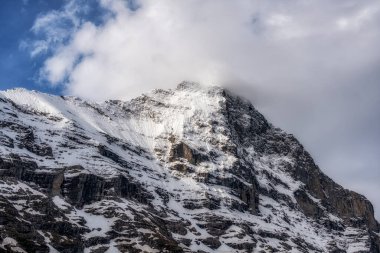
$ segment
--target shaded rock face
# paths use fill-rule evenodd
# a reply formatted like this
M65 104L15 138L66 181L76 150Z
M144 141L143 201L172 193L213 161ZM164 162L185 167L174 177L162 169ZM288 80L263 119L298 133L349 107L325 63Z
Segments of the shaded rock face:
M81 228L67 221L61 220L65 216L62 210L56 207L49 195L56 188L55 174L49 173L34 173L38 168L35 163L18 160L20 157L14 157L10 162L1 160L0 165L1 177L0 181L1 185L1 194L0 201L2 209L0 212L0 219L1 233L3 244L10 240L12 242L11 238L17 240L17 244L11 243L4 245L6 252L19 252L21 248L26 252L51 252L48 246L45 242L44 234L38 231L51 234L52 244L55 244L55 248L61 252L82 252L84 248L83 243L78 237L88 229ZM41 193L37 194L32 194L35 190L26 184L31 184L37 186ZM21 203L15 207L14 203ZM63 238L65 234L66 238Z
M189 146L182 142L177 144L172 145L172 147L170 151L170 156L169 161L172 162L176 160L183 159L184 159L189 163L193 165L197 165L198 164L204 160L208 159L190 148Z
M375 219L372 205L365 197L341 187L322 172L296 138L271 125L248 101L237 97L218 87L205 88L185 81L174 90L157 90L128 102L112 100L99 105L70 97L59 97L23 90L13 90L0 93L0 252L224 252L380 252L379 225Z
M22 161L17 155L13 155L13 159L9 161L0 160L0 176L3 178L13 178L24 182L33 184L38 186L42 191L47 193L52 196L59 195L66 198L69 203L76 207L83 207L83 205L92 203L100 200L106 197L123 197L132 199L145 204L154 197L146 191L138 182L134 182L123 175L118 175L117 177L109 178L100 177L92 174L79 173L73 176L69 172L73 170L82 171L84 167L76 166L60 169L55 169L53 173L40 171L36 163ZM68 175L65 179L65 174Z

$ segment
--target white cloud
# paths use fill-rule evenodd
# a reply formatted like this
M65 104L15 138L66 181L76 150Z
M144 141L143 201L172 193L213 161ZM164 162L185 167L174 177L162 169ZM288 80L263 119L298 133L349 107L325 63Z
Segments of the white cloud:
M353 13L351 18L337 18L354 8L350 5L332 4L326 1L316 3L309 1L290 1L285 4L281 1L264 2L260 1L223 1L205 0L180 1L166 0L161 1L145 0L139 1L140 8L135 12L128 9L125 2L120 0L100 0L101 6L107 10L108 18L103 24L97 26L88 22L80 22L78 15L78 7L73 0L61 11L53 11L38 18L33 27L33 31L47 33L48 40L37 42L33 55L47 49L45 43L55 44L57 50L45 63L42 73L47 80L54 85L65 82L68 93L98 100L121 96L129 98L154 87L170 87L185 79L210 83L224 84L238 80L243 83L255 83L264 87L277 88L279 82L284 82L288 85L304 84L313 72L324 71L323 66L339 67L343 71L358 67L353 60L340 64L349 55L360 63L371 60L372 56L355 53L360 47L357 34L352 34L350 38L336 32L336 25L341 28L364 22L369 23L374 19L376 12L372 11L374 4L367 0L359 13ZM64 20L69 20L76 28L66 30L58 25ZM70 41L62 45L54 42ZM366 33L365 29L358 32Z
M64 45L67 39L71 37L72 34L76 32L78 28L82 26L82 22L81 15L88 10L88 6L78 0L67 0L65 6L60 10L53 10L49 12L39 14L30 30L41 39L34 41L33 40L30 46L30 41L22 41L20 46L30 50L31 58L41 54L46 53L50 50L56 53L56 49Z
M251 0L191 0L187 1L167 0L142 0L137 3L140 8L135 11L129 9L126 2L121 0L99 0L104 14L101 24L82 19L75 0L71 0L63 10L47 13L39 17L33 27L34 31L47 35L43 41L37 43L33 55L46 50L45 45L54 52L46 61L41 72L43 77L53 85L65 85L67 93L95 100L102 100L110 98L131 98L151 89L172 87L183 80L199 81L205 84L221 84L251 99L276 124L296 134L317 159L318 163L348 187L353 184L353 179L362 166L356 169L354 160L367 159L363 149L371 154L367 164L380 163L379 128L380 89L379 84L380 55L377 50L380 43L380 27L379 2L375 0L316 1L302 0L277 0L269 1ZM65 19L73 24L69 29L61 24ZM340 166L336 164L340 158L347 162ZM380 202L376 202L378 209Z
M344 30L359 29L363 27L368 22L370 22L373 17L373 16L377 14L379 10L379 5L374 5L376 6L369 6L362 9L353 15L348 17L347 16L339 18L336 23L339 29Z

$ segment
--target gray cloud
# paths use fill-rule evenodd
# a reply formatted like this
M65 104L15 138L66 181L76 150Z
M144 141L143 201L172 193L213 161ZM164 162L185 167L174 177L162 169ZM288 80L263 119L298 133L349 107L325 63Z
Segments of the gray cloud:
M140 6L137 10L129 8L125 1L118 0L101 0L100 5L104 12L102 24L81 20L65 39L59 38L62 44L51 43L51 34L46 42L54 53L48 57L40 75L53 85L64 85L67 93L95 100L114 98L128 99L154 88L169 88L184 80L198 81L204 84L217 84L225 86L237 93L249 98L272 122L297 136L305 145L325 172L344 186L364 194L375 204L380 219L380 167L380 54L377 49L380 44L380 2L373 0L318 1L298 0L249 1L245 0L196 0L184 1L164 0L160 1L142 0L132 6ZM42 31L50 31L58 21L43 23L45 19L58 20L61 15L70 20L78 20L76 9L74 0L64 10L49 13L37 19L34 27Z

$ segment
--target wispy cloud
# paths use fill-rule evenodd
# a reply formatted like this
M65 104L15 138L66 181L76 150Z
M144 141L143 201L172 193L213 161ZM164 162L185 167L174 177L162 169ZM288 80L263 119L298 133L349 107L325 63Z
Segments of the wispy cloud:
M31 31L38 39L34 41L22 41L20 46L29 49L31 57L50 52L56 53L57 49L63 46L70 41L71 36L82 26L82 20L81 16L88 10L88 7L84 1L74 0L69 0L61 10L53 10L46 13L41 13L36 19L31 29Z

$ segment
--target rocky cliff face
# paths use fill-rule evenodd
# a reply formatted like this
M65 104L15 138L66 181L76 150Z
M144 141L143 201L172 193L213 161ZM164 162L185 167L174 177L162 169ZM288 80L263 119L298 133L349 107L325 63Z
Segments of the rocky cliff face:
M203 88L193 83L182 83L174 90L157 90L128 102L108 101L102 104L91 103L72 97L60 97L23 90L11 90L0 93L0 252L259 252L380 252L379 225L374 217L372 204L364 197L341 187L323 173L298 141L292 136L273 126L248 102L217 87Z

